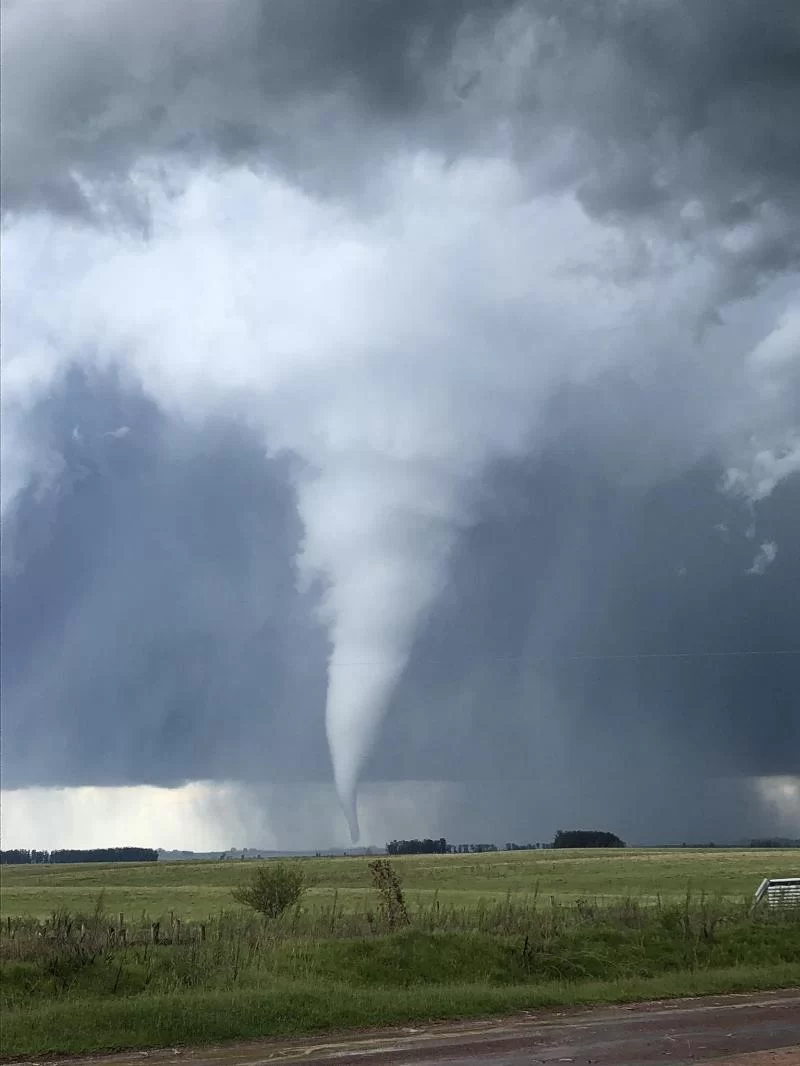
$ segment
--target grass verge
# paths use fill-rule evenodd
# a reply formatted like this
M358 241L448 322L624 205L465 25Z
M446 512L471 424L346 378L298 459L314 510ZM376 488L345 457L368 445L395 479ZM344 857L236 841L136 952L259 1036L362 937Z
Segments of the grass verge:
M569 1005L595 1005L800 986L800 962L770 966L672 973L650 978L632 978L613 981L555 982L493 986L486 984L418 985L406 988L356 987L340 982L277 979L266 988L151 994L122 999L71 999L38 1003L4 1012L0 1048L3 1059L46 1054L66 1054L164 1046L209 1044L235 1039L282 1037L353 1028L374 1028L402 1023L453 1019Z

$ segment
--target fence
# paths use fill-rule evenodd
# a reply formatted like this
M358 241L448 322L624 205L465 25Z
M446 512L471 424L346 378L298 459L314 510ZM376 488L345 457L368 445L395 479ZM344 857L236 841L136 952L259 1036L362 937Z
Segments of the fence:
M790 878L782 878L764 879L755 894L754 906L758 904L765 896L770 907L794 906L800 906L800 877L792 877Z

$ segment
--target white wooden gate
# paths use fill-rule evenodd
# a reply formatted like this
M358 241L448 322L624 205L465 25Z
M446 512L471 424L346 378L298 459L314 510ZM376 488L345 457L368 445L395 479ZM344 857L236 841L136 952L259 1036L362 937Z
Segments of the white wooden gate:
M790 878L780 878L764 879L755 894L755 902L756 906L765 896L770 907L782 906L800 906L800 877L792 877Z

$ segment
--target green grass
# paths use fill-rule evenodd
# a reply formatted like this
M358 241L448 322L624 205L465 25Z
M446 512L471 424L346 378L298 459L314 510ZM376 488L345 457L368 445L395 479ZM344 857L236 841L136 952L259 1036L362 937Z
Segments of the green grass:
M229 893L253 867L239 862L23 867L2 867L2 923L0 927L0 1053L4 1058L273 1036L497 1013L521 1009L800 985L800 911L751 910L752 894L763 876L797 873L798 852L717 851L544 852L396 859L409 903L410 925L399 932L387 928L370 885L366 859L302 860L314 887L299 906L272 923L237 909ZM152 921L161 919L156 943L152 943Z
M479 901L534 894L566 899L587 898L682 898L689 884L694 892L736 899L751 896L763 877L800 874L800 851L707 849L631 850L624 851L550 851L441 856L404 857L395 860L411 905L427 904L436 896L443 905L472 906ZM237 884L248 864L231 861L57 866L4 866L0 883L0 914L44 917L61 907L74 911L90 911L101 889L109 912L166 916L170 910L186 918L201 919L231 906L230 890ZM369 897L366 858L301 859L314 886L305 903L310 910L329 907L336 892L338 907L353 911L363 910Z
M53 1053L67 1054L120 1049L213 1044L220 1041L264 1037L286 1037L321 1032L507 1013L523 1009L633 1002L643 1000L788 987L800 985L800 963L746 969L739 968L664 975L656 978L599 982L525 984L521 985L457 984L400 988L355 988L347 983L275 980L268 987L146 995L137 998L49 1002L34 1008L4 1012L0 1051L5 1059Z

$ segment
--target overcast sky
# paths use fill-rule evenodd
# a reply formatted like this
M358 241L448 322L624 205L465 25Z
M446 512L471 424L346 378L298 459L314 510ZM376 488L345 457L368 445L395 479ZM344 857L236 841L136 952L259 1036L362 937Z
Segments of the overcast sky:
M444 834L454 839L547 839L559 826L596 824L636 841L800 833L800 8L795 0L270 0L230 5L211 0L4 0L2 7L2 673L4 840L18 844L140 843L167 846L319 846L345 840L358 803L363 837Z

